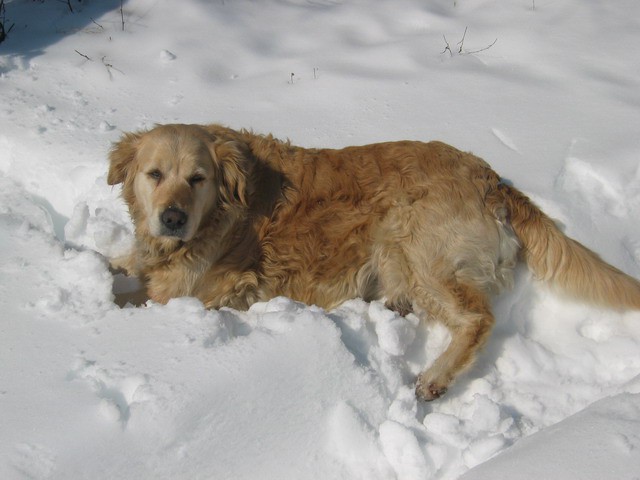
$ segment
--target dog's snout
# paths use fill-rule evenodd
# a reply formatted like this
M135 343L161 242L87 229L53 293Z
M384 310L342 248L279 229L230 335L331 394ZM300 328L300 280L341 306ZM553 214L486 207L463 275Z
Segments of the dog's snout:
M178 230L183 227L186 223L188 218L185 212L175 207L169 207L162 213L161 218L162 224L168 229L172 231Z

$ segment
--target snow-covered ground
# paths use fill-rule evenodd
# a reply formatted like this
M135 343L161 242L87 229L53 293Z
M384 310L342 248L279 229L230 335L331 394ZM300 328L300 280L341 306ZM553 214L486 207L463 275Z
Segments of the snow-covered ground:
M640 470L640 313L603 311L557 297L520 269L516 289L495 300L496 330L477 365L438 402L416 403L412 384L415 374L435 359L449 341L445 330L355 299L330 312L281 298L255 305L247 312L206 310L194 298L120 309L112 294L135 287L127 279L110 275L105 257L123 253L132 241L132 228L117 189L106 186L107 150L122 132L168 122L199 123L216 122L268 132L301 145L334 147L397 139L439 139L482 156L565 226L566 231L630 274L640 277L640 3L635 0L602 1L562 0L377 0L181 0L128 0L121 15L119 0L82 0L59 1L6 0L2 20L10 31L0 50L0 479L443 479L638 478Z

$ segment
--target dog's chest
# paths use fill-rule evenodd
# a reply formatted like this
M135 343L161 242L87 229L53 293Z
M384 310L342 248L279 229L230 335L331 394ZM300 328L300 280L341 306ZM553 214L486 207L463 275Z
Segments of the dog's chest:
M155 301L162 303L166 303L171 298L187 296L194 296L194 293L204 274L204 270L191 268L179 263L157 268L147 272L147 287L149 296Z

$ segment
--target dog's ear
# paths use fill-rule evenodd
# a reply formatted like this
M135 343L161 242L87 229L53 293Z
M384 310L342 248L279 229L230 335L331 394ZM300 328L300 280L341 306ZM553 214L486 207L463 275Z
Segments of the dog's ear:
M248 206L248 197L249 179L253 163L252 157L248 148L244 143L236 141L227 141L219 139L215 141L212 146L214 162L220 175L220 193L223 203L229 205L233 205L245 207Z
M109 154L110 164L107 180L108 185L115 185L119 183L123 183L126 178L127 172L133 161L137 151L139 140L142 134L138 133L125 133L118 142L114 144Z

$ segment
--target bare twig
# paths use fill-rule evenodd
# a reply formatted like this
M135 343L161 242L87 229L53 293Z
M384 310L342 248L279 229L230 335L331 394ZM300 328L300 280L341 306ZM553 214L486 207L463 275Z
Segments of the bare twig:
M100 24L96 22L93 18L90 18L93 24L97 25L100 29L104 30L104 27Z
M117 68L113 66L113 64L107 62L106 60L106 56L103 56L101 60L102 63L106 68L109 74L110 79L112 80L113 78L112 70L114 70L118 72L124 76L124 72Z
M469 51L464 51L464 44L466 37L467 32L469 27L465 27L465 29L461 40L456 44L460 46L459 47L457 53L457 54L462 55L469 55L474 54L485 51L494 46L498 39L496 38L492 43L485 47L477 50ZM445 42L445 47L441 54L443 54L448 51L452 57L453 53L449 44L445 36L443 34L443 38Z
M462 54L463 52L464 41L465 39L468 28L468 26L466 26L461 41L456 44L460 46L457 54Z
M74 50L77 54L89 61L93 61L90 57L78 51L79 50Z
M450 46L446 38L447 37L443 35L443 39L444 39L446 45L444 50L440 53L443 54L447 51L449 51L451 57L452 56L453 56Z
M473 51L465 52L468 54L474 54L487 50L493 46L498 41L497 37L491 44L481 49Z
M123 9L123 0L120 0L120 8L122 27L122 31L125 31L125 23Z
M4 2L4 0L0 0L0 44L6 39L8 34L16 24L14 22L7 30L6 25L6 12Z

